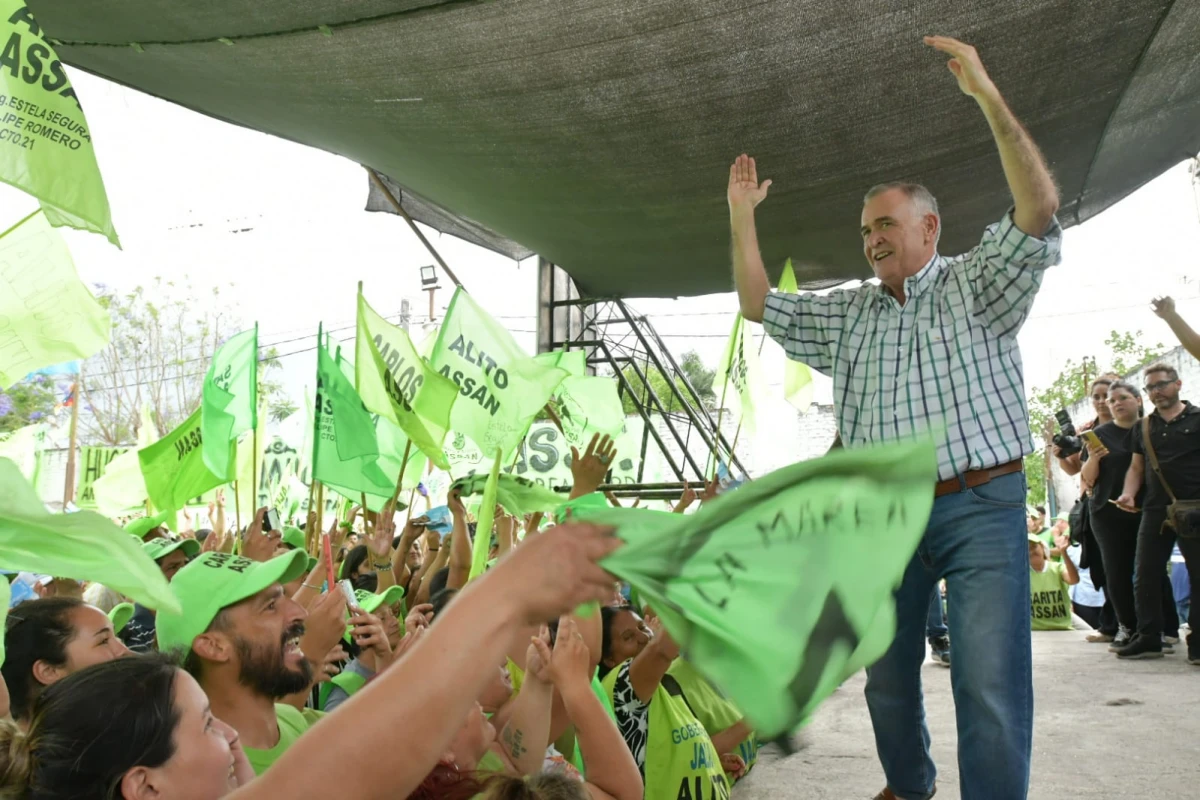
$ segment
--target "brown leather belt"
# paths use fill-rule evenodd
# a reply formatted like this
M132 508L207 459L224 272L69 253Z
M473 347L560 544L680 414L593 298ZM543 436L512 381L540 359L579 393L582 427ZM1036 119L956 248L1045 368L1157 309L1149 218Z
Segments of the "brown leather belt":
M935 498L955 493L988 483L994 479L1013 473L1020 472L1023 468L1023 459L1018 459L992 468L968 471L962 475L939 481L935 487Z

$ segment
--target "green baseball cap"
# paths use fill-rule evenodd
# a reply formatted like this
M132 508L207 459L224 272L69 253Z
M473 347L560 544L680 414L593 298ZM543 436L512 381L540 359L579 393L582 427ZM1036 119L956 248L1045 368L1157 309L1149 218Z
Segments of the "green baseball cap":
M143 517L131 521L124 526L124 530L141 538L154 529L163 525L172 512L162 512L158 514L150 517Z
M131 603L121 603L116 605L108 612L108 616L113 625L115 633L119 633L128 624L134 613L134 605Z
M283 529L282 542L283 544L295 550L306 551L306 543L304 531L294 526L288 526ZM317 559L311 556L308 556L307 571L311 571L316 565Z
M401 600L405 596L404 588L396 584L378 593L373 593L363 590L356 590L355 594L359 607L367 613L372 613L381 606L392 606Z
M175 551L181 549L190 561L200 553L200 544L193 539L185 539L177 541L159 538L144 542L142 546L143 552L156 562Z
M166 652L177 649L188 650L196 637L205 632L221 610L252 596L276 583L286 583L305 573L306 553L293 550L262 563L227 553L210 552L202 554L177 572L170 585L180 602L182 613L176 614L163 610L156 616L156 627L160 652Z

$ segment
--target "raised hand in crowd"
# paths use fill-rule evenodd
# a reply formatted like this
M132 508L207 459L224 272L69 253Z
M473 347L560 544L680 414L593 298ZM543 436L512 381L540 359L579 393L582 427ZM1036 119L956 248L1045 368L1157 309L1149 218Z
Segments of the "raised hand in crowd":
M262 562L267 561L274 556L281 542L282 531L263 531L267 509L263 507L257 510L252 521L247 529L242 546L241 552L243 556L252 560Z
M413 517L410 515L406 522L400 538L399 544L391 554L391 569L395 583L406 588L406 594L413 575L408 563L408 556L412 547L421 537L425 532L425 525L429 522L428 517L424 516ZM394 520L391 526L394 532ZM387 544L391 548L391 539Z
M384 505L380 513L376 514L372 523L364 533L365 542L372 568L376 573L378 580L376 591L381 591L395 584L392 545L395 532L395 507L390 501Z
M358 659L374 672L380 672L392 662L392 649L380 618L359 609L353 609L349 622L353 629L352 635L356 644L362 649Z
M573 478L573 485L568 499L573 499L592 493L600 486L609 470L617 452L613 440L607 435L594 434L582 456L574 445L571 449L572 461L570 468Z
M348 660L349 656L340 643L327 653L324 658L321 669L317 670L315 674L315 682L319 684L327 682L338 675L341 671L340 664Z
M703 491L700 495L701 506L717 497L720 486L718 478L715 474L714 477L705 483L705 487Z
M420 630L427 627L431 624L433 617L433 605L425 602L412 607L405 619L405 624L406 638Z
M347 604L346 599L337 586L319 596L308 610L304 633L301 637L300 646L305 655L316 670L320 670L327 653L340 643L345 632Z
M679 501L672 507L672 512L682 514L696 501L697 495L694 489L689 485L685 485Z
M1171 297L1164 296L1156 298L1152 301L1153 312L1167 323L1187 352L1195 358L1200 359L1200 335L1177 313L1175 302Z

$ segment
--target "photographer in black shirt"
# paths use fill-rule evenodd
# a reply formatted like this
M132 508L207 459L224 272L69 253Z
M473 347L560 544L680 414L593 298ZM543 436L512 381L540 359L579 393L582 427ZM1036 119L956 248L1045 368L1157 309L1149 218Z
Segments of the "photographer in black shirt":
M1131 511L1138 507L1138 498L1144 487L1143 513L1138 535L1135 587L1135 603L1138 626L1137 634L1130 644L1118 651L1118 657L1132 659L1162 657L1163 651L1162 580L1177 538L1193 586L1200 584L1200 526L1188 519L1182 531L1166 524L1173 494L1178 501L1200 500L1200 409L1180 398L1181 382L1175 369L1167 364L1152 364L1144 372L1147 394L1156 409L1148 419L1149 434L1148 441L1143 436L1143 422L1132 428L1132 457L1118 505ZM1188 638L1188 663L1200 666L1200 635L1194 632L1200 621L1200 613L1193 604L1190 622L1192 630ZM1155 455L1162 472L1161 481L1152 465Z

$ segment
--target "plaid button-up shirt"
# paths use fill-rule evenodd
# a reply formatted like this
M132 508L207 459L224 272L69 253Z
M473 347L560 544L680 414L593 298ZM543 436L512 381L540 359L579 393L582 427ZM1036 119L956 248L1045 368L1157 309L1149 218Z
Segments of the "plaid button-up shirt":
M881 286L866 284L851 290L838 290L825 295L772 293L766 300L763 322L766 332L783 346L788 356L832 377L839 432L849 447L908 439L929 431L939 436L939 478L945 479L971 470L993 468L1032 452L1020 352L1016 336L1026 319L1046 268L1059 262L1062 230L1055 219L1043 239L1024 234L1013 222L1010 209L1001 222L987 228L978 247L954 259L936 255L921 271L905 280L903 306Z

